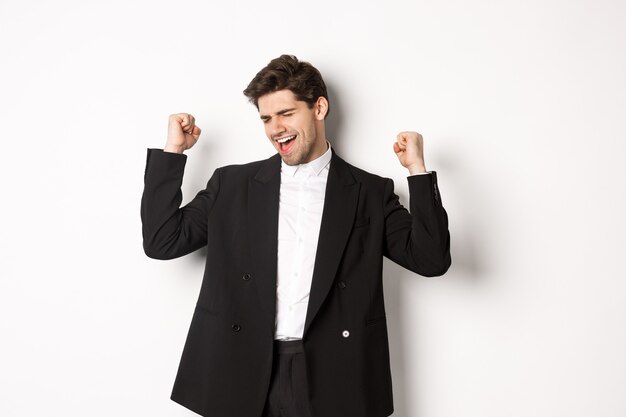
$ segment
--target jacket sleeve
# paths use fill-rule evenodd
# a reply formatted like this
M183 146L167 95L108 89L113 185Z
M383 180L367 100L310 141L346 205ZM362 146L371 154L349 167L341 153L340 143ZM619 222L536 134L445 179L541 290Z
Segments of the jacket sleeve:
M394 192L394 185L392 179L387 179L384 201L385 229L384 255L396 263L408 269L421 275L430 277L443 275L451 265L450 242L447 213L443 207L437 184L437 174L433 170L431 174L409 176L408 180L410 196L410 213L400 204L398 196Z
M141 215L144 253L151 258L160 259L172 259L191 253L207 244L207 227L209 214L217 198L219 190L220 174L219 169L215 170L205 189L201 191L187 204L181 208L182 196L181 186L187 156L183 154L168 153L158 149L148 149L146 167L144 177L144 189L141 201Z

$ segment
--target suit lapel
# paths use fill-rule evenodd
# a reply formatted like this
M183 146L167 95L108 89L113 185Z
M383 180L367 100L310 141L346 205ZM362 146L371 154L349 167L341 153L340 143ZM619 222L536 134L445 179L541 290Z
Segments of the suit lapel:
M250 258L261 305L274 331L276 304L277 247L278 235L278 223L280 180L280 170L281 160L279 154L275 155L266 160L255 176L249 178L248 197L248 205L247 209L249 230L248 240L250 245Z
M337 156L333 150L326 187L326 192L316 256L305 324L304 335L306 335L307 331L318 312L333 282L351 230L356 211L360 186L355 180L348 167L347 163Z

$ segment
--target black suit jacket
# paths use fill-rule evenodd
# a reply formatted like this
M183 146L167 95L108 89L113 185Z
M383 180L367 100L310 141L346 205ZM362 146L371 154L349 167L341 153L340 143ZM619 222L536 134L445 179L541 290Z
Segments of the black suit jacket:
M208 245L205 272L171 396L173 400L205 417L261 417L270 382L276 306L277 236L281 160L278 153L266 160L217 168L205 188L181 209L181 187L186 156L149 148L141 208L144 250L149 257L160 259L176 258ZM409 177L410 213L399 203L392 180L368 173L345 162L333 151L328 177L324 207L303 338L312 407L315 417L382 417L393 413L392 385L382 279L383 255L422 276L443 275L451 265L448 220L438 190L436 173Z

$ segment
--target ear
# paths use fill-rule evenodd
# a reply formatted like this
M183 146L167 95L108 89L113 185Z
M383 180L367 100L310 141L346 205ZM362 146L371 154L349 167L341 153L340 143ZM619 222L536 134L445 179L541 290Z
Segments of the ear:
M326 98L322 96L320 96L317 100L317 101L314 107L315 112L315 116L317 120L324 120L328 111L329 105L329 104Z

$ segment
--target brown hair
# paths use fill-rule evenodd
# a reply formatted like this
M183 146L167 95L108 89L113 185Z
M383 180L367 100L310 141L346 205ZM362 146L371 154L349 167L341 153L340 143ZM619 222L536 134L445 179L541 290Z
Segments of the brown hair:
M294 55L283 55L272 60L268 65L258 72L243 92L250 102L258 108L258 102L259 98L266 94L285 89L292 91L298 100L306 102L309 108L312 108L320 96L324 97L328 101L328 96L325 84L319 71L308 62L299 61Z

